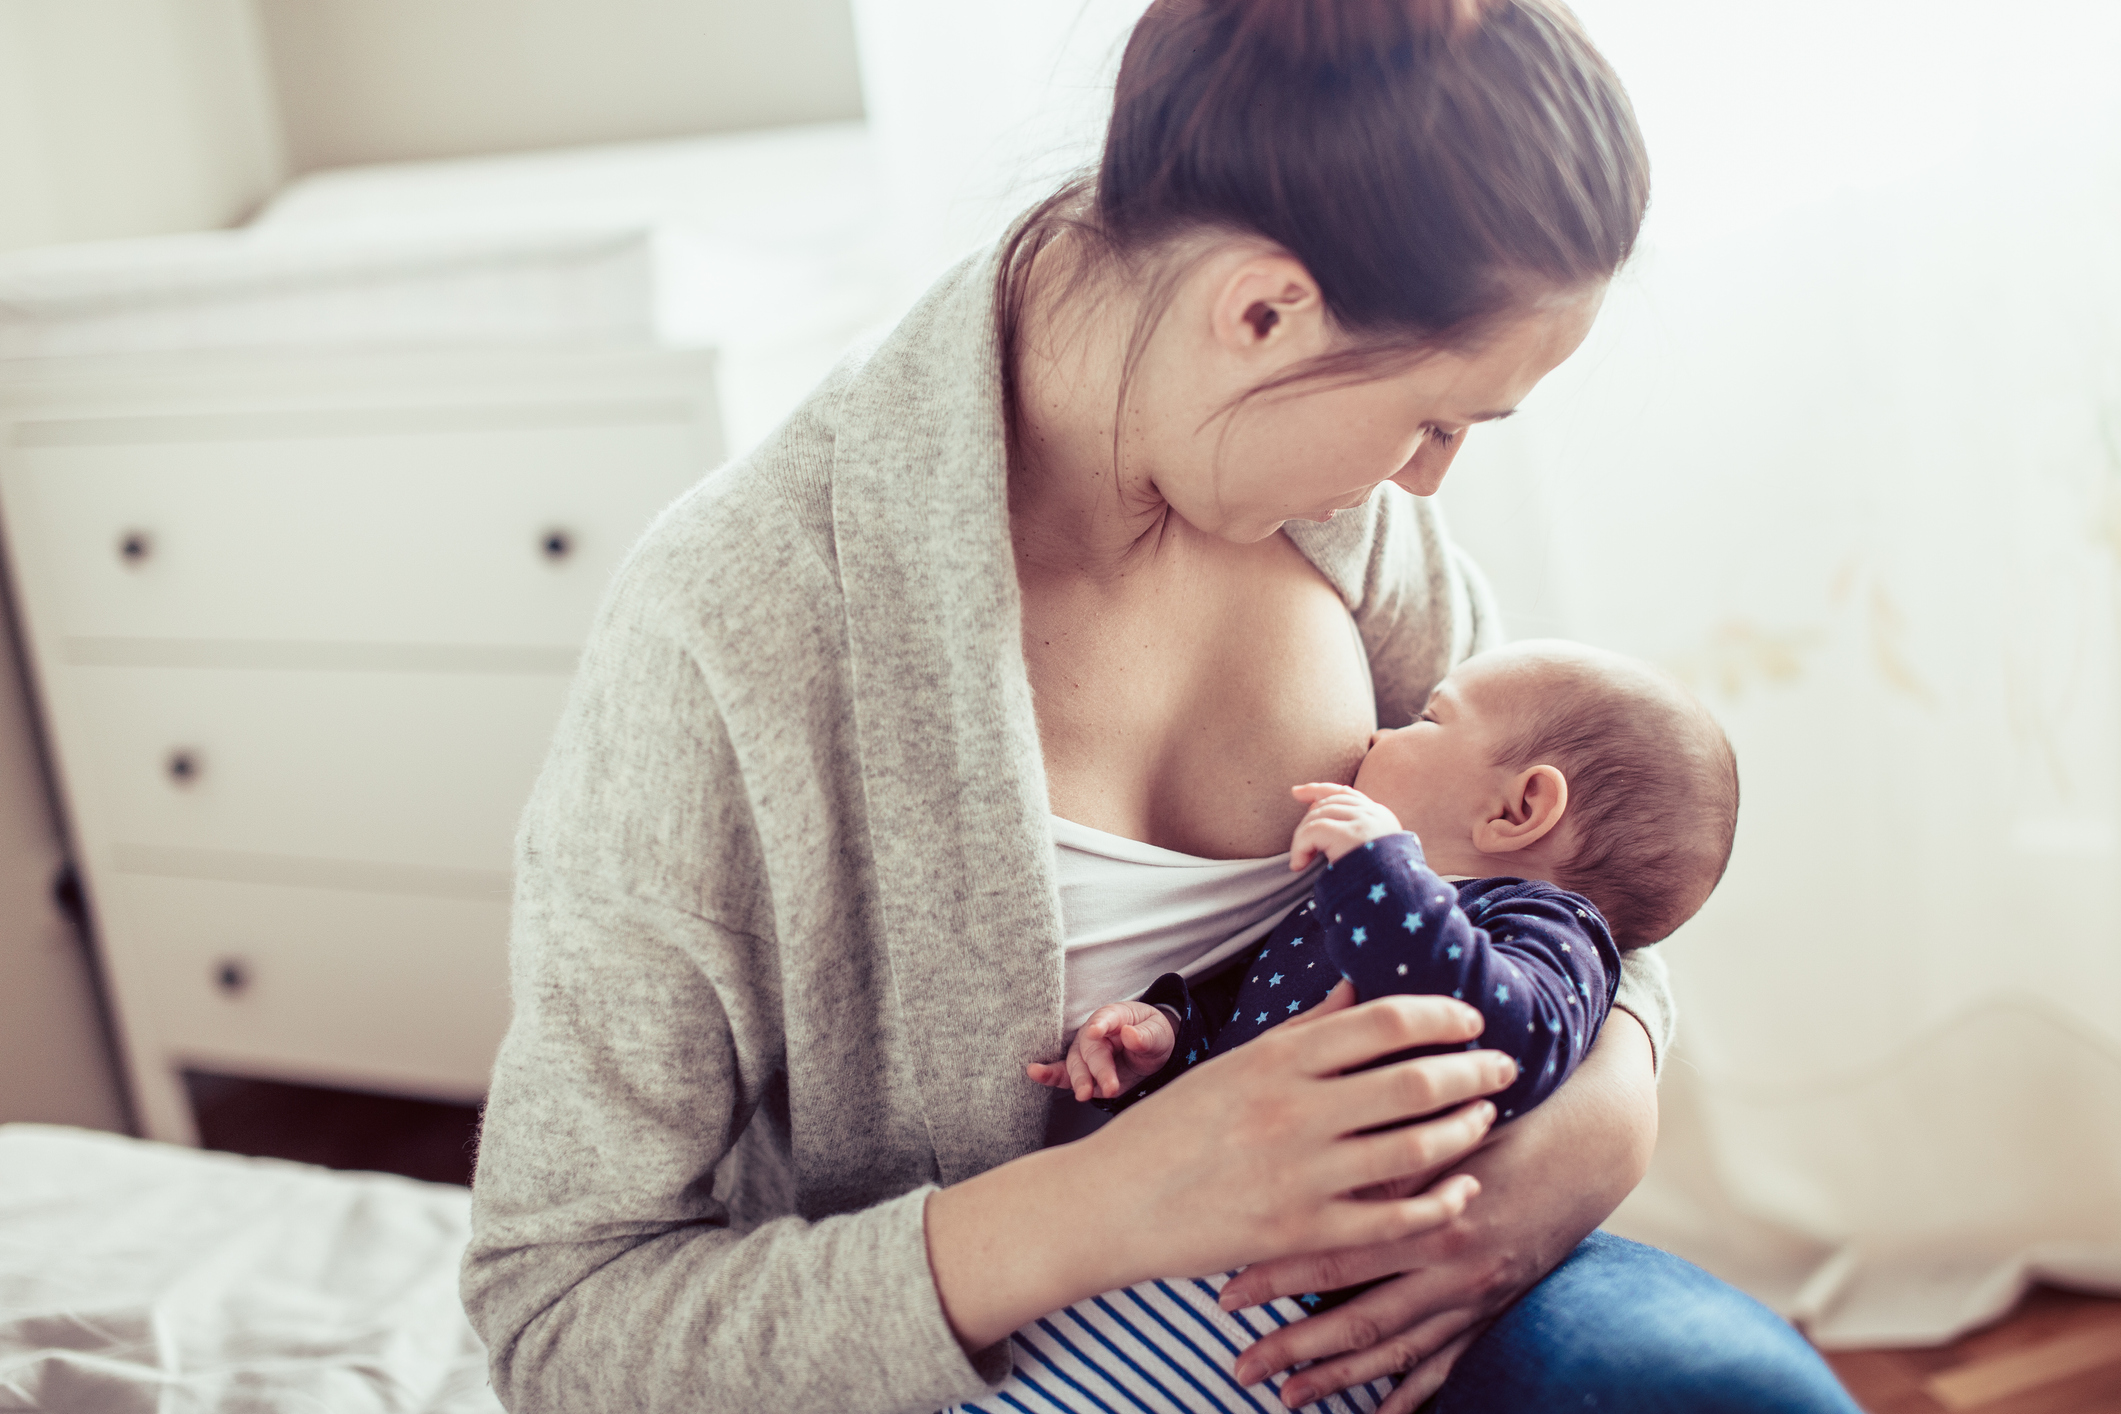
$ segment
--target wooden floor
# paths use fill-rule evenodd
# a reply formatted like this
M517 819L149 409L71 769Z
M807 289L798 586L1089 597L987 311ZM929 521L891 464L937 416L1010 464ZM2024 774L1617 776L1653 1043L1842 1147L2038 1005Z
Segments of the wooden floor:
M2104 1299L2039 1288L2004 1322L1947 1347L1916 1350L1836 1352L1827 1357L1867 1414L2121 1414L2121 1299ZM469 1183L479 1114L475 1108L309 1087L194 1074L187 1079L205 1147L309 1162L331 1167L392 1172L430 1181Z
M2121 1299L2091 1297L2036 1287L2006 1321L1940 1349L1836 1352L1827 1358L1868 1414L2111 1414L2121 1414Z

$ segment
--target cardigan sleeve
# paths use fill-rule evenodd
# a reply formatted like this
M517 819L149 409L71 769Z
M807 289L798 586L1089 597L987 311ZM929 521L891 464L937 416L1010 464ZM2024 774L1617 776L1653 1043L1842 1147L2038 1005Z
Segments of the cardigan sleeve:
M923 1185L873 1206L813 1219L782 1215L752 1225L731 1191L775 1176L761 1132L788 1132L778 963L767 909L748 910L725 888L684 883L706 873L743 883L760 869L760 848L723 720L695 663L677 643L607 620L593 642L519 835L511 956L514 1017L498 1057L485 1113L462 1286L467 1311L489 1349L494 1389L509 1410L928 1411L983 1394L1007 1372L1005 1350L968 1361L945 1320L925 1253ZM761 1154L750 1175L725 1162L749 1126L739 1155Z

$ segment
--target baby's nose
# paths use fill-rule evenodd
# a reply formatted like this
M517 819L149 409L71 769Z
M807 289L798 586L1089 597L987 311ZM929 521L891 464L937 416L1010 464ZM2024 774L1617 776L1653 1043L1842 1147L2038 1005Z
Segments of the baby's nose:
M1380 728L1373 731L1370 736L1367 744L1369 748L1374 748L1383 736L1387 735L1389 729Z

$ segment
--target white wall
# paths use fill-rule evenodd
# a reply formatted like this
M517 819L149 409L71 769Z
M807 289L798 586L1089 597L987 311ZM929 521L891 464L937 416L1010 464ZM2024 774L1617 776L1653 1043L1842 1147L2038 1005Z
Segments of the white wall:
M491 0L256 0L270 52L293 172L356 163L456 156L860 117L862 104L848 0Z
M997 237L1020 211L1052 191L1070 172L1096 162L1111 111L1112 86L1126 41L1147 0L852 0L869 124L887 166L894 205L890 218L917 289L964 253Z
M284 164L251 0L0 0L0 249L218 227L240 219L280 183Z

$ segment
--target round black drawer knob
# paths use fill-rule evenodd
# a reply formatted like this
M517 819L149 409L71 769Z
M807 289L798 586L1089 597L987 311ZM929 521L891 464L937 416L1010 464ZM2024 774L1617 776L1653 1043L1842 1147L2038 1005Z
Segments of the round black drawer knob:
M203 772L203 764L196 752L182 748L171 751L166 762L166 771L172 782L180 786L187 786L195 782Z
M145 562L152 555L153 543L151 535L145 531L133 530L123 533L118 543L119 554L123 562L129 566L136 566Z
M213 967L213 981L216 988L226 996L238 996L247 990L252 980L250 968L247 962L240 958L231 957L219 960Z
M554 528L545 531L540 540L540 551L549 562L558 563L567 559L575 548L572 533L563 528Z

